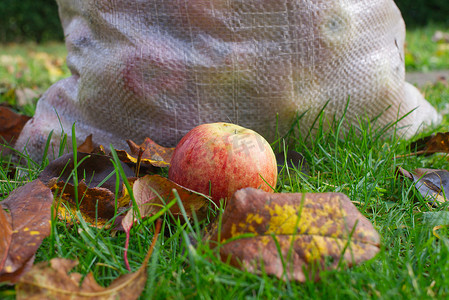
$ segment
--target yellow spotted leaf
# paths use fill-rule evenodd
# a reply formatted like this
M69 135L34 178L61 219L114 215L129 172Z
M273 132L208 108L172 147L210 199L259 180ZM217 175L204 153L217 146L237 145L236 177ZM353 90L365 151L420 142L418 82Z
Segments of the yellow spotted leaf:
M50 183L55 182L51 187L52 192L56 192L57 206L56 205L59 219L64 220L68 223L73 223L72 217L76 216L76 212L80 211L85 221L99 228L108 227L113 226L110 222L111 219L126 208L129 204L130 200L126 194L120 197L116 200L115 194L108 189L99 187L90 188L89 189L83 179L77 186L78 201L76 200L75 193L75 187L70 183L50 181ZM121 190L125 192L126 188Z
M142 144L138 145L131 140L127 140L130 149L130 153L123 150L117 150L117 154L122 161L128 163L137 163L139 155L141 156L141 161L139 162L143 165L149 165L157 167L169 167L174 150L174 148L167 148L159 145L149 138L146 138Z
M6 260L8 256L8 252L11 242L13 232L11 216L0 206L0 270L2 269Z
M314 266L319 265L318 269L329 268L335 268L340 264L350 266L364 261L373 257L379 250L380 237L371 224L357 209L345 195L338 193L309 193L305 194L283 193L274 194L251 188L246 188L236 192L228 204L222 217L221 232L216 225L207 238L211 241L211 245L219 247L220 254L223 261L228 261L233 265L255 273L265 272L283 279L294 280L302 282L311 277L318 277L318 273L310 273Z
M6 257L3 252L2 263L0 267L0 281L6 281L14 283L32 266L34 259L34 255L41 244L43 239L49 235L51 228L50 224L51 218L51 207L53 200L53 195L50 189L43 184L40 180L35 180L11 192L8 198L1 202L2 209L7 209L8 213L3 211L2 223L4 238L9 240ZM12 232L6 229L9 222ZM3 246L6 245L4 239Z

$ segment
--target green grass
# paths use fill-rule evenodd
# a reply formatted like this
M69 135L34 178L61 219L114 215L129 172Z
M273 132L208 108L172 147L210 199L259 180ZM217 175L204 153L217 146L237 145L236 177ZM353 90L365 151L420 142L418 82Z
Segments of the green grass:
M256 299L261 298L344 299L423 299L432 298L441 299L449 296L449 279L446 275L449 271L449 232L444 228L438 232L439 238L432 234L432 227L422 223L424 212L447 211L447 205L435 208L428 205L425 199L417 193L410 182L399 179L394 175L396 167L401 166L409 170L419 167L449 168L447 159L443 156L395 158L395 156L406 153L406 143L395 138L383 139L378 130L373 130L371 124L361 124L348 131L345 138L338 136L338 126L320 134L312 141L305 143L301 137L293 134L294 148L304 154L310 166L310 177L293 170L281 173L277 192L342 192L349 196L361 212L371 220L382 237L381 252L373 259L356 267L322 272L322 281L302 283L286 282L267 276L258 276L235 269L219 261L214 252L197 238L198 246L192 248L186 236L201 237L201 232L193 221L192 228L171 222L165 223L149 265L149 277L142 299L157 298ZM45 240L37 255L37 261L46 261L55 257L79 259L81 264L75 270L84 274L92 271L101 285L107 285L116 277L125 272L123 258L124 234L113 235L110 231L91 228L82 222L70 227L56 220L53 227L52 236ZM147 251L153 237L154 222L145 221L133 228L129 256L132 269L137 270Z
M423 27L419 27L407 30L406 39L405 57L406 71L420 71L424 72L432 70L445 69L449 69L449 43L432 41L432 38L436 31L442 31L448 33L449 29L440 25L430 24L429 26Z
M15 106L21 111L28 115L32 115L38 98L47 90L50 85L61 79L69 76L69 71L65 63L65 59L67 52L63 43L54 42L40 45L33 43L0 45L0 102L5 102ZM19 99L18 92L28 90L28 95Z
M315 299L443 299L449 296L449 231L445 228L440 229L437 236L433 234L433 227L422 222L427 212L447 211L447 204L432 208L415 190L411 182L395 177L395 169L399 166L411 170L420 167L449 169L449 163L445 156L394 158L398 155L407 153L407 142L394 137L380 139L380 132L373 129L372 124L361 124L350 129L343 138L335 126L326 132L321 132L315 139L305 142L296 132L289 136L294 149L304 154L310 166L310 175L304 175L296 170L282 171L277 187L277 192L342 192L348 195L361 212L370 219L382 237L381 251L375 258L358 266L322 272L320 282L309 281L305 283L286 282L264 275L258 276L235 269L220 261L215 253L201 242L199 225L193 222L191 227L170 222L170 217L166 216L161 235L149 263L147 284L141 299L157 298L228 299L281 299L288 298ZM55 257L79 259L81 264L74 270L83 274L92 272L101 285L109 285L114 278L125 272L123 257L124 234L114 234L110 231L88 227L82 222L69 227L61 221L54 221L51 236L45 239L36 256L36 261L46 261ZM0 100L13 102L17 100L7 92L21 88L30 88L40 93L44 91L56 80L67 75L67 70L61 65L65 51L62 44L52 44L41 46L29 45L0 46ZM130 244L129 258L132 270L138 269L153 239L154 222L146 220L134 227ZM433 28L414 31L409 37L408 48L415 57L416 69L423 70L433 54L433 45L420 48L419 37L431 35ZM441 83L423 89L428 100L442 111L445 107L449 94L449 88ZM21 178L11 178L0 171L1 191L7 193L20 184ZM51 75L47 66L36 58L36 53L48 53L62 73ZM10 286L0 284L0 298L14 298L14 292ZM447 131L448 119L438 128L430 129L426 132ZM38 175L40 169L34 169L24 180L31 180ZM443 62L437 64L429 64L427 68L446 68ZM191 236L199 245L191 247L187 235Z

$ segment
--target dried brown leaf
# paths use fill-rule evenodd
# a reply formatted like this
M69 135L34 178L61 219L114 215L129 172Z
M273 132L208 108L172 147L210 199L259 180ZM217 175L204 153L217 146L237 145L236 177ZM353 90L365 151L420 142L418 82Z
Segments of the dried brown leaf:
M140 268L135 272L123 275L117 278L106 288L99 285L95 280L92 273L87 274L80 285L82 275L78 273L72 273L68 274L79 262L66 259L58 258L53 259L49 262L42 262L37 264L26 274L22 277L16 286L17 299L34 299L38 300L43 299L96 299L100 300L111 299L128 299L126 300L138 299L144 288L147 280L147 265L150 258L160 230L160 224L158 222L152 244Z
M206 217L206 212L207 206L210 200L204 195L185 188L171 181L164 177L157 175L147 175L136 180L133 185L133 192L141 218L149 217L154 215L163 209L165 205L175 198L173 190L176 190L185 209L187 217L191 218L194 213L199 221ZM130 235L130 231L136 219L134 208L126 214L122 221L123 228L126 233L125 252L125 262L129 270L129 265L127 259L127 252ZM170 207L169 212L176 217L183 217L181 209L177 203Z
M4 106L0 106L0 135L3 141L12 145L14 144L16 140L23 128L25 124L30 118L30 117L23 115L18 114L9 108Z
M79 210L86 222L91 224L99 228L113 226L109 222L115 215L127 207L129 203L129 197L123 195L116 200L115 194L108 189L95 187L93 188L88 188L84 181L79 182L77 190L79 199L77 204L75 196L75 188L72 184L61 181L57 182L55 181L49 181L55 183L51 187L52 191L57 193L57 207L58 217L68 223L73 223L72 217L76 216L76 212Z
M77 151L79 152L86 153L91 153L94 151L95 147L93 143L92 134L90 134L90 135L86 137L85 141L80 145L77 147Z
M3 210L3 209L0 205L0 270L3 269L3 266L6 260L8 252L12 238L13 231L12 228L12 223L11 216Z
M11 192L8 198L1 202L1 206L9 211L11 218L13 232L7 256L4 260L3 268L0 271L0 281L6 281L15 282L32 264L34 260L34 255L39 247L43 239L50 234L51 208L53 200L53 195L50 189L43 184L40 180L35 180Z
M415 187L420 193L423 197L428 199L434 204L439 203L443 203L447 201L447 197L446 195L449 191L449 172L446 170L438 169L434 169L418 168L411 172L399 167L397 170L398 174L415 182Z
M440 132L433 135L422 138L414 142L410 146L411 150L417 150L411 155L417 155L437 153L449 153L449 132L442 133Z
M363 216L345 195L339 193L293 194L274 194L251 188L246 188L236 192L227 206L222 219L221 231L216 227L211 232L210 241L218 241L220 235L219 249L222 261L228 261L233 265L255 273L265 272L283 279L291 279L302 282L312 275L311 270L317 265L321 268L335 268L342 263L349 266L360 263L373 257L379 250L380 238L370 222Z
M133 185L133 193L139 210L142 217L146 217L151 216L163 209L166 204L175 198L173 190L176 190L186 211L187 217L191 218L194 212L199 220L201 220L206 216L206 208L210 200L204 195L185 188L173 182L166 178L159 175L147 175L136 180ZM133 212L130 210L123 220L124 228L132 225L133 221ZM172 215L182 217L182 212L178 204L174 204L169 210Z
M130 148L130 154L123 150L116 150L119 157L123 162L136 164L139 156L139 152L143 149L143 153L141 156L141 164L145 165L149 165L157 167L169 167L174 150L174 148L167 148L159 145L149 138L146 138L142 144L138 145L130 140L126 140Z
M102 155L77 152L77 158L78 162L82 160L84 161L77 167L77 172L79 180L84 179L85 183L90 187L96 187L110 174L116 171L110 157ZM46 184L50 184L51 186L55 183L49 181L55 178L59 178L57 182L62 181L73 185L73 176L71 176L74 168L73 157L73 153L68 153L53 161L49 164L39 176L39 179ZM109 178L106 182L101 185L101 188L105 188L115 193L116 179L117 173ZM122 167L127 177L131 177L135 174L126 164L122 163ZM121 178L119 178L120 182L119 187L122 188L123 182Z
M107 176L115 172L115 168L109 156L95 154L91 154L78 152L77 155L78 162L83 161L77 166L78 181L77 190L78 198L76 200L73 178L73 172L74 166L72 153L67 154L51 162L38 177L54 191L58 193L58 198L57 209L59 218L71 223L72 217L76 215L78 208L87 222L98 227L110 226L109 220L114 217L116 212L119 212L127 206L129 202L129 197L124 196L126 192L123 188L123 180L119 177L118 191L116 191L116 173L103 183L102 183ZM122 167L126 176L132 176L134 173L126 164L122 163ZM116 193L119 199L116 202ZM96 187L101 183L101 187Z

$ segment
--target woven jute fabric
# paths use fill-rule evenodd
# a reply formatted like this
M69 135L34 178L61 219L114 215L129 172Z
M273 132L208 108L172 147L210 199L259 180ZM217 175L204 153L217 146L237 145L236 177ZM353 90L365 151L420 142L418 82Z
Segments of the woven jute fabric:
M140 144L146 136L165 146L173 146L192 128L202 123L222 121L235 123L256 130L270 141L286 132L296 117L302 115L298 122L302 134L306 136L324 105L325 116L330 120L341 117L347 105L345 126L358 124L360 120L377 118L376 126L384 126L413 111L398 123L406 137L412 135L423 123L438 122L438 114L414 87L405 82L404 53L405 26L399 10L392 0L144 0L137 1L85 0L58 0L68 53L67 60L72 76L52 85L38 102L35 116L25 127L16 145L19 150L26 146L31 156L38 159L42 154L48 134L53 130L52 147L57 150L62 131L70 136L74 122L79 142L92 133L94 143L126 149L125 139L131 139Z

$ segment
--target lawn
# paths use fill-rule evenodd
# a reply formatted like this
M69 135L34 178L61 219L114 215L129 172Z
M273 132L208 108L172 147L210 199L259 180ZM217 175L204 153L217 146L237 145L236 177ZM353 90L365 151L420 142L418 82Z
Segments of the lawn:
M340 137L338 124L306 143L298 135L292 134L293 147L304 155L310 168L308 176L295 169L282 172L276 188L277 192L342 192L348 196L364 216L370 220L381 236L381 251L373 259L351 268L340 267L335 270L321 271L321 281L310 280L303 283L287 282L265 275L259 276L238 270L220 261L215 253L201 241L201 224L180 225L165 217L161 233L149 263L148 278L142 299L189 298L198 299L279 299L290 298L313 299L443 299L449 297L449 248L449 229L446 214L448 207L446 203L433 206L417 192L412 182L398 177L395 171L398 166L410 171L419 168L434 168L449 169L449 163L445 155L397 157L409 153L408 142L396 137L385 139L380 137L380 131L372 128L371 124L361 123L352 129L344 140ZM21 103L19 110L31 115L38 96L54 82L69 75L64 63L65 50L61 43L38 45L0 45L0 100L14 104ZM92 228L81 222L68 227L64 222L54 221L51 236L45 239L36 256L36 261L47 261L56 257L79 259L79 266L74 269L84 275L91 272L101 285L106 286L117 276L127 273L123 259L124 234ZM430 40L437 26L407 32L407 70L428 70L449 68L449 50ZM135 226L131 233L129 257L132 271L138 270L153 239L154 220L149 219ZM449 87L442 82L422 88L426 98L440 110L444 111L449 98ZM4 170L0 170L3 197L20 184L20 177L10 178ZM15 291L9 286L0 284L0 298L14 297ZM440 127L427 129L420 137L438 131L446 131L448 121L446 117ZM36 93L18 100L17 91L27 89ZM29 180L35 178L40 171L30 172Z
M419 71L424 72L432 70L449 69L449 42L447 34L449 29L435 24L430 24L425 27L420 27L408 30L406 35L405 62L407 71ZM438 31L446 33L446 36L438 38Z

